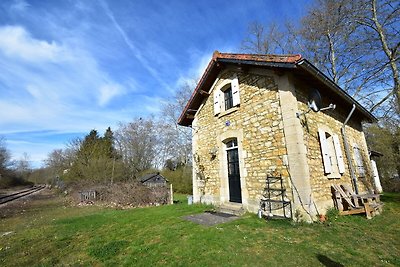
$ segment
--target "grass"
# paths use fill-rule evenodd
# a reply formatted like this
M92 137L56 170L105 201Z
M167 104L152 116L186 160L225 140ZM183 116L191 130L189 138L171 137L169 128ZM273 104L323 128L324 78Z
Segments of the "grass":
M72 207L64 206L62 200L52 199L38 201L28 210L0 220L0 262L0 266L52 266L56 265L89 266L151 266L158 265L181 266L372 266L400 266L400 194L386 194L382 198L385 203L385 209L383 214L368 221L362 216L333 217L330 223L309 225L305 224L293 224L287 221L266 221L258 219L255 215L248 214L238 220L211 227L206 227L184 220L182 216L203 212L211 207L200 205L187 205L186 195L174 196L178 203L174 205L128 210L115 210L96 207ZM5 232L13 233L1 236Z

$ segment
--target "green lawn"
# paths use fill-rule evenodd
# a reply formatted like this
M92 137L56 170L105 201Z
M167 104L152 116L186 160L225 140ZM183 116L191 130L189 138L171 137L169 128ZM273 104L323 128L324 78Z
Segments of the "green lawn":
M0 220L0 266L52 266L56 265L91 266L150 266L159 265L182 266L342 266L400 266L400 194L388 194L382 197L385 202L384 213L368 221L362 216L339 217L330 224L316 224L310 225L296 224L286 221L267 221L258 219L255 215L246 215L238 220L211 227L206 227L184 220L182 216L201 212L211 207L196 205L187 206L186 196L178 196L179 203L174 205L128 210L115 210L96 207L72 207L64 206L61 200L39 200L23 213L18 213ZM13 233L1 236L8 231Z

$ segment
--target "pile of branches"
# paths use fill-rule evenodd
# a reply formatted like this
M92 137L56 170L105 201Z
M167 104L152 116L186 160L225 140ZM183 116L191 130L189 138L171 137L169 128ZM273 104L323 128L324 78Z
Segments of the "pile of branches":
M117 208L129 208L136 207L155 206L168 204L170 200L170 192L169 187L159 187L149 188L137 181L133 181L131 182L121 182L110 184L76 184L69 187L68 193L72 198L74 203L78 203L78 205L93 205L93 204ZM96 199L84 201L81 198L81 192L90 191L96 191Z

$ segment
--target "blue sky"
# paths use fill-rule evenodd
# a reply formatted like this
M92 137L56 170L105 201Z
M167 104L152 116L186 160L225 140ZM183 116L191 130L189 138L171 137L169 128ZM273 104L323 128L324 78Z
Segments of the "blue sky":
M38 167L53 149L64 148L66 143L74 137L82 137L92 129L97 129L101 134L109 126L116 130L118 122L127 122L138 116L144 117L158 112L162 104L183 83L201 74L216 49L222 52L240 52L240 44L245 36L249 23L256 20L266 24L271 22L282 23L285 19L295 21L303 14L307 0L280 1L258 0L245 1L239 0L222 1L214 0L131 0L67 0L59 1L1 0L0 5L0 136L5 137L7 146L15 160L21 158L24 152L28 154L33 166Z

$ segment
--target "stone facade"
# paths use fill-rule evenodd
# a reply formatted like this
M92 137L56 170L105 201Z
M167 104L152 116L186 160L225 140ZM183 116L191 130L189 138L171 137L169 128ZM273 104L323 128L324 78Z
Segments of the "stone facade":
M322 158L320 141L318 137L318 128L329 129L331 133L336 134L341 137L341 128L350 111L343 109L338 102L335 109L317 113L311 112L306 115L301 117L301 122L304 134L304 142L307 149L307 160L309 168L312 195L317 207L319 213L325 213L326 209L333 206L331 188L331 184L352 184L350 173L349 161L345 152L345 147L343 138L339 138L340 144L343 154L343 159L345 167L344 173L333 178L324 174L323 160ZM359 177L359 173L355 172L357 179L357 183L360 192L372 191L371 177L372 171L368 155L368 150L360 119L354 116L347 122L346 130L348 141L350 148L350 156L354 167L356 164L354 154L351 148L356 144L361 149L364 165L365 163L366 173L364 177ZM298 100L299 112L305 112L308 110L307 101L308 92L307 85L299 83L295 85L296 89L296 95ZM329 105L329 95L325 97L325 106Z
M194 201L202 200L206 202L219 203L229 201L227 191L226 157L224 149L224 141L237 137L239 150L241 183L242 189L243 204L248 210L257 211L261 195L265 186L265 180L268 173L276 172L287 176L286 167L283 163L286 152L281 111L279 101L278 88L273 73L261 75L253 73L236 73L231 70L227 70L222 73L213 87L211 93L229 80L234 74L238 76L240 87L241 106L215 116L213 112L213 100L210 96L199 110L193 123L193 129L194 176L194 184L198 185L198 192L194 192ZM218 150L216 158L209 154L212 149Z
M266 184L266 178L268 174L282 175L287 198L292 202L292 214L299 213L306 220L310 220L318 214L324 214L328 208L333 206L331 184L353 184L341 129L350 111L349 106L341 105L341 98L330 91L325 91L322 98L323 106L327 106L331 103L336 104L336 108L317 112L310 111L307 102L311 87L303 77L297 77L291 70L277 71L272 68L261 68L254 66L244 70L232 65L221 69L211 83L208 93L199 106L191 123L193 131L193 190L194 202L212 203L218 205L230 202L228 175L227 143L231 140L237 140L240 177L241 205L248 211L257 212L260 207L260 200ZM351 161L355 170L359 192L371 190L372 171L368 157L368 150L362 128L363 115L359 112L352 115L345 128ZM214 96L235 79L239 81L240 104L216 113L215 106L219 99ZM331 138L337 158L339 149L343 161L341 167L338 159L331 157L332 165L337 167L326 175L320 135L323 131L325 138ZM356 156L352 146L357 146L364 163L364 176L358 173Z

